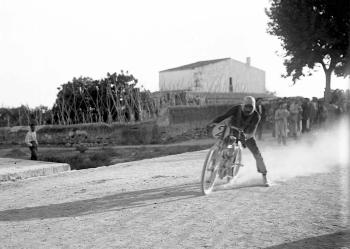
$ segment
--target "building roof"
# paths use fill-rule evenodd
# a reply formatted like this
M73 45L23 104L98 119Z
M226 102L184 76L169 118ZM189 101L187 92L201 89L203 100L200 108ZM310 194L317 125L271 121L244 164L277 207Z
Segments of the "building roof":
M208 60L204 61L200 61L193 63L185 65L178 67L165 70L159 72L179 71L180 70L193 69L195 68L204 66L215 63L222 61L232 59L230 58L221 58L223 59Z

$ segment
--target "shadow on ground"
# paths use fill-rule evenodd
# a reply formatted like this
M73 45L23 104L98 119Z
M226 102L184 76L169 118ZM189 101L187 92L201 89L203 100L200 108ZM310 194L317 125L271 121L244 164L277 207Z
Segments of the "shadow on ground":
M350 230L345 230L338 232L334 233L320 236L307 238L297 241L295 241L265 248L266 249L299 249L303 248L312 249L350 249Z
M120 210L147 206L194 198L202 195L199 189L199 183L193 184L187 184L168 187L143 190L120 193L103 197L76 201L64 203L33 207L0 211L0 221L16 221L40 219L45 219L65 217L72 217L85 215L93 213L100 213L110 211L120 211Z

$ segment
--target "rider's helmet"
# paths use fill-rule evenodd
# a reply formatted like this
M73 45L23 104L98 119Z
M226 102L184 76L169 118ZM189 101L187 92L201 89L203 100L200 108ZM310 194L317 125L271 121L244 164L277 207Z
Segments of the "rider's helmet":
M256 105L255 98L251 96L245 96L243 100L242 108L244 115L249 115L253 114L254 110L255 112Z

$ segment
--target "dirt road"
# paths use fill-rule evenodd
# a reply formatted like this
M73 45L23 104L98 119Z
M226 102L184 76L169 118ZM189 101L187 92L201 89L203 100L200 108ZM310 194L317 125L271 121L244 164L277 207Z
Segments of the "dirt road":
M267 188L259 186L261 178L256 172L252 156L246 151L244 152L245 166L240 172L240 176L235 184L216 190L211 196L201 196L198 179L207 150L120 164L112 166L64 173L59 175L0 184L0 248L342 248L350 248L348 175L349 169L340 162L327 157L320 151L304 158L303 163L287 158L299 151L290 152L294 145L290 145L288 149L275 146L266 147L263 151L273 185ZM316 159L324 162L324 164L317 163Z

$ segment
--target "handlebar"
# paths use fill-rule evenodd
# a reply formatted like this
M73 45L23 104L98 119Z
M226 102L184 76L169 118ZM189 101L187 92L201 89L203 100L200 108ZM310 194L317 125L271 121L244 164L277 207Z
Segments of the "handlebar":
M237 144L239 140L240 141L243 147L246 148L246 138L245 134L243 130L237 127L231 125L229 126L230 130L230 135L232 135L236 138L236 142ZM235 130L239 133L237 135L232 132L234 130Z
M224 124L220 125L212 123L207 126L209 128L213 128L212 132L213 136L214 137L215 137L222 140L227 137L230 136L236 137L235 138L235 143L237 143L240 141L243 147L245 148L246 146L246 138L245 134L243 130L235 126ZM227 133L228 131L229 128L229 133Z
M244 131L241 129L235 126L230 125L229 127L232 129L236 130L240 133L243 133L244 135Z

